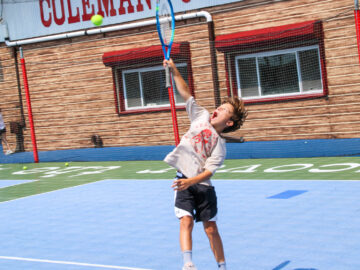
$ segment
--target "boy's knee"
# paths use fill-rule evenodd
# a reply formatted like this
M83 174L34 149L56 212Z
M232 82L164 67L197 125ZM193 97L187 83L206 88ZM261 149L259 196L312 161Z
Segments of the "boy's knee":
M217 227L215 222L208 222L204 227L205 231L208 236L214 236L219 234Z
M194 225L194 223L193 218L190 216L185 216L180 219L180 225L182 229L187 229L185 230L192 229Z

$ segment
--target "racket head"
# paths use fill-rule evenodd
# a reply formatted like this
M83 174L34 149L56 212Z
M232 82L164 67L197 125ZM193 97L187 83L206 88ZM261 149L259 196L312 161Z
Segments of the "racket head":
M157 29L160 41L162 45L164 53L165 59L169 60L170 56L171 47L174 39L175 25L175 18L172 4L170 0L156 0L156 13Z

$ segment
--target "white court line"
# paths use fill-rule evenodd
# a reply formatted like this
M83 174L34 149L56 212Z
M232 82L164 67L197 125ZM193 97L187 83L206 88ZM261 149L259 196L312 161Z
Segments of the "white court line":
M59 191L66 189L78 187L85 185L94 183L99 182L104 180L98 180L98 181L83 183L85 184L78 184L74 186L65 187L57 189L44 192L40 193L38 193L22 197L12 199L1 202L0 203L1 204L7 203L8 202L12 202L18 200L26 199L28 198L37 196L54 192ZM38 180L31 180L34 181L40 181Z
M12 187L28 183L30 183L38 181L39 180L24 180L22 179L16 180L0 179L0 181L11 181L15 182L17 181L21 183L19 183L15 184L1 187L0 188L1 189L9 187ZM22 182L20 182L21 180Z
M64 261L49 260L39 259L30 258L14 257L4 256L0 256L0 259L7 260L25 261L34 262L47 263L56 264L73 265L90 267L94 267L112 269L134 270L152 270L150 269L138 268L126 267L110 265L93 264L76 262Z

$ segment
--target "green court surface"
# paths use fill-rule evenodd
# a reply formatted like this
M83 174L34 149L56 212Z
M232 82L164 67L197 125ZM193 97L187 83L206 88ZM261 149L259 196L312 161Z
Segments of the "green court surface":
M8 184L4 186L0 186L0 202L6 201L56 190L102 180L109 179L163 179L169 180L174 177L175 171L162 161L119 161L115 162L84 162L58 163L4 164L0 165L0 183L4 180L24 180L20 183ZM218 170L213 178L214 179L278 180L360 180L360 157L330 157L328 158L303 158L281 159L252 159L226 160L223 166Z

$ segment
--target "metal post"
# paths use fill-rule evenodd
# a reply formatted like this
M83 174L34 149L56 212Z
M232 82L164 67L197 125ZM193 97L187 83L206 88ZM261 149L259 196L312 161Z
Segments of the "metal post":
M359 5L359 1L357 0L355 0L355 7L354 12L355 24L357 39L358 50L359 62L360 64L360 16Z
M26 96L26 100L28 109L29 125L30 125L31 136L33 147L34 162L37 163L39 162L37 146L33 118L30 95L28 83L26 68L25 60L23 56L23 51L21 47L20 48L20 56L23 78L24 88Z

